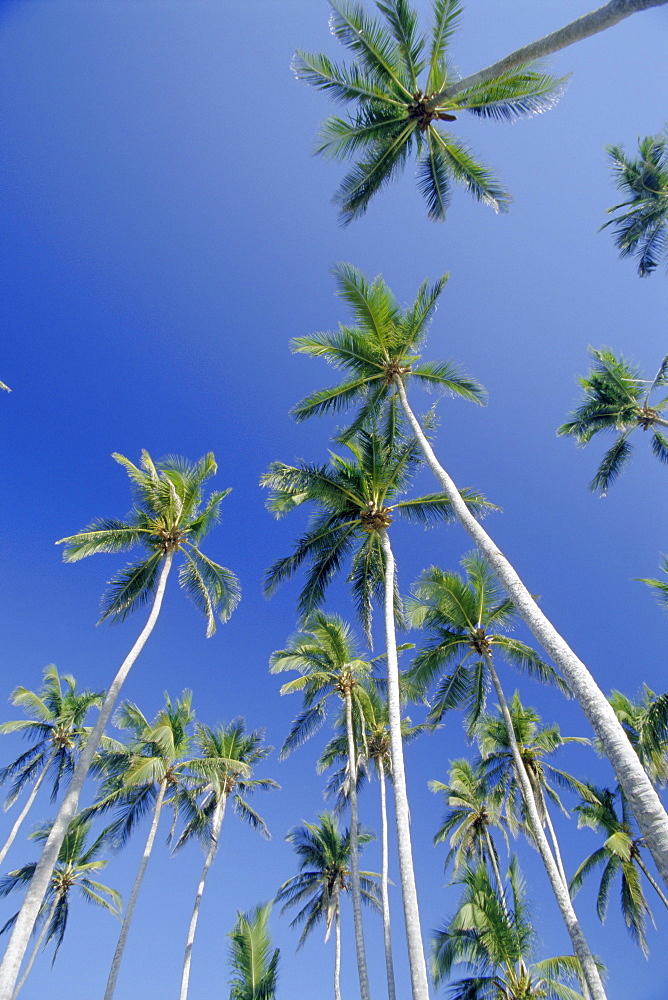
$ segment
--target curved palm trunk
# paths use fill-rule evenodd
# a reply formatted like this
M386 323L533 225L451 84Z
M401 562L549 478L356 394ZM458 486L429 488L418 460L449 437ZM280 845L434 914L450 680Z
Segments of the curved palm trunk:
M584 664L579 659L540 609L512 566L487 533L469 512L453 481L439 463L418 421L410 408L402 380L394 379L404 411L429 465L449 499L456 517L485 557L524 621L540 644L559 668L601 742L634 815L664 883L668 886L668 817L655 790L607 699Z
M352 897L356 953L361 996L362 1000L370 1000L370 994L362 920L359 866L357 783L357 766L352 715L352 697L350 689L346 688L344 701L345 705L346 727L348 750L348 766L350 778L350 792L349 796L351 821L350 826L350 850Z
M138 895L153 847L158 826L168 779L163 779L160 785L153 813L153 818L139 867L128 902L111 967L103 1000L111 1000L114 993L126 942L134 912Z
M335 953L334 976L334 994L335 1000L341 1000L340 983L341 949L340 918L340 911L339 902L337 899L335 919Z
M49 925L56 909L58 902L57 894L53 901L39 935L31 953L28 962L12 996L12 1000L16 1000L31 970L43 941L47 933Z
M392 952L388 883L389 852L388 845L388 831L386 781L385 771L382 756L377 761L379 774L381 807L381 844L382 848L381 877L381 896L385 958L388 992L388 1000L396 1000L396 993Z
M406 786L401 729L401 717L398 661L394 620L395 563L387 531L383 529L378 532L383 550L385 566L384 595L384 617L388 678L388 707L392 764L395 796L395 808L400 875L410 969L413 1000L428 1000L429 992L422 938L412 855L410 832L410 818Z
M507 56L482 70L454 83L432 99L431 103L437 106L444 97L451 97L470 87L486 82L531 61L542 58L552 53L609 28L629 16L637 12L666 4L668 0L612 0L601 7L569 23L563 27L511 53Z
M545 821L550 837L553 852L558 869L565 886L569 886L565 871L558 842L546 802L543 807Z
M489 651L485 649L484 654L505 723L518 781L522 791L532 834L546 869L555 897L568 931L574 951L580 963L592 1000L607 1000L597 967L579 923L571 902L567 886L563 880L550 849L539 815L532 787L518 745L508 705Z
M160 611L168 575L173 561L173 553L167 553L162 567L152 607L147 621L138 638L117 673L107 693L95 725L81 753L68 788L30 883L20 912L0 968L0 1000L11 1000L15 982L41 905L64 838L70 822L76 812L81 791L106 726L112 714L122 686L132 666L143 648L155 625Z
M644 874L660 898L666 908L668 908L668 899L649 871L640 857L637 857L637 862L638 866Z
M7 839L0 852L0 864L2 864L6 855L14 840L38 793L40 787L45 779L48 768L56 753L51 756L34 785L26 802L15 822Z
M217 804L212 822L212 834L211 841L204 864L197 889L193 911L189 927L184 958L180 996L180 1000L187 1000L192 951L201 902L206 879L218 848L219 836L225 813L227 795L224 795Z
M487 844L487 849L499 892L500 899L504 913L508 918L508 913L506 897L500 870L499 868L497 855L489 829L485 826L485 837Z

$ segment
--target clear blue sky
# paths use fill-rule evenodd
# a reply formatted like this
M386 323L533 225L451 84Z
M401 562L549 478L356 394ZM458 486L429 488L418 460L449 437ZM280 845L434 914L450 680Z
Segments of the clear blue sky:
M640 439L632 467L603 501L586 491L602 449L596 443L582 453L554 434L577 398L574 376L587 370L586 345L608 345L636 359L651 376L666 353L667 278L640 279L598 228L616 199L603 147L657 132L666 121L668 7L641 14L552 58L552 71L573 76L557 108L511 127L461 117L454 127L501 177L515 198L510 213L500 217L456 190L446 225L428 223L411 171L374 202L366 218L342 230L330 201L343 168L309 156L318 122L332 110L325 97L293 79L289 63L296 47L343 55L328 30L325 0L0 0L2 351L0 376L14 391L0 398L3 456L3 701L17 683L35 690L49 661L90 688L106 685L141 625L138 617L117 628L95 627L99 596L120 562L109 556L65 566L53 542L101 516L122 516L130 506L125 474L109 455L216 454L219 488L233 487L207 552L240 575L245 596L233 619L209 641L192 606L172 587L161 620L124 693L149 715L188 686L201 721L212 725L241 714L279 747L299 702L278 697L280 680L267 675L267 658L293 632L297 584L288 585L269 603L260 596L263 570L288 549L304 524L296 514L277 525L266 511L257 480L272 460L324 459L331 424L294 425L287 411L303 394L332 380L324 365L289 354L289 337L332 328L347 317L328 271L336 260L349 260L371 275L381 272L402 302L409 302L423 279L452 274L431 332L429 357L453 359L490 390L486 409L443 400L436 448L460 486L476 487L504 509L486 525L605 690L666 689L667 620L637 577L654 576L666 541L665 473ZM229 816L204 902L192 969L192 1000L227 996L227 939L237 912L268 898L297 870L284 833L324 807L313 764L326 732L281 764L274 753L262 771L284 787L256 801L274 836L268 844ZM201 855L194 846L171 860L163 848L164 827L135 918L117 994L125 1000L174 995ZM443 806L426 788L463 749L459 718L452 718L441 732L412 746L407 756L419 890L427 933L453 910L457 896L444 886L443 850L431 846ZM584 1L468 0L452 53L464 75L586 11ZM605 929L595 916L593 885L577 898L578 913L609 971L609 1000L664 1000L668 993L667 918L653 903L658 931L649 930L650 964L626 936L614 899ZM64 995L101 996L118 929L104 913L76 908L55 968L41 957L22 996ZM296 936L276 911L271 924L282 953L280 997L328 995L333 956L319 934L295 957ZM427 533L398 525L394 540L404 589L429 562L453 569L470 545L459 529ZM536 857L522 851L545 955L569 949ZM577 707L522 679L523 698L570 735L590 735ZM144 831L127 854L113 859L103 878L127 897ZM562 820L570 872L598 843L594 835ZM563 766L608 783L612 772L589 750L563 754ZM368 921L374 994L383 990L380 921ZM397 889L393 898L401 993L407 990ZM353 956L344 955L344 997L357 995ZM362 819L378 829L373 787L363 796ZM7 861L14 868L33 856L33 848L17 843ZM351 615L345 591L338 589L327 607ZM375 846L364 859L370 869L380 865ZM5 738L3 761L21 748ZM38 819L53 815L43 800Z

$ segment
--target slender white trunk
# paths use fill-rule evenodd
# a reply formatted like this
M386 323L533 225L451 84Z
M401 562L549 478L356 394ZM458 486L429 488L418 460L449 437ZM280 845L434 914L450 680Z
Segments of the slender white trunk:
M652 875L645 865L641 858L636 858L639 867L655 890L666 908L668 908L668 900Z
M443 92L433 99L437 106L443 98L453 96L468 88L488 81L531 61L542 58L577 42L609 28L629 16L637 12L666 4L668 0L611 0L601 7L569 23L563 27L511 53L507 56L482 70L467 77L447 87Z
M557 838L546 803L544 803L544 809L545 821L549 832L556 863L564 885L568 888L568 882L565 871Z
M56 754L52 754L48 762L44 767L33 787L28 798L15 822L7 839L4 845L0 851L0 866L4 861L4 859L33 803L42 784L45 779L48 768Z
M427 462L449 499L456 517L485 557L524 621L540 644L559 668L602 744L654 860L662 880L668 886L668 817L657 794L607 699L584 664L578 658L540 609L512 566L490 537L468 510L453 481L441 466L408 403L403 381L394 379L401 402L412 429L421 446Z
M362 1000L370 1000L370 993L363 932L359 864L357 781L357 760L353 730L352 709L352 696L349 687L344 696L350 784L349 802L350 806L350 854L352 897L356 953L361 996Z
M382 856L381 879L381 891L384 944L388 994L388 1000L396 1000L396 991L393 965L388 885L389 853L386 784L385 770L383 760L381 756L377 760L379 775L381 806L381 834Z
M47 933L49 925L51 921L58 903L58 895L56 895L50 907L43 926L37 939L24 971L13 994L12 1000L16 1000L31 970L43 941Z
M340 983L341 949L340 916L340 911L339 902L337 899L335 918L335 952L334 975L334 994L335 1000L341 1000Z
M384 590L384 617L388 679L388 706L392 767L394 785L398 854L413 1000L428 1000L429 992L414 873L410 832L410 817L406 786L401 729L401 716L398 661L394 619L395 563L387 531L383 529L378 532L384 556L385 569Z
M495 878L499 892L500 899L504 913L508 916L507 904L504 887L493 842L489 829L485 826L485 837L487 844L487 848Z
M160 784L154 808L152 822L140 863L125 912L104 995L104 1000L112 1000L114 993L126 942L134 912L139 892L152 851L158 826L168 779L163 779Z
M535 842L544 864L558 905L571 940L574 952L580 963L592 1000L607 1000L598 970L573 908L568 889L562 878L551 851L541 822L532 787L521 756L507 702L490 654L485 650L485 658L493 683L505 723L518 781L520 785L528 816L529 825Z
M218 847L220 832L224 818L227 799L227 795L222 795L217 803L212 821L212 836L197 889L193 911L190 922L185 950L181 985L180 1000L186 1000L188 993L189 980L192 952L201 901L207 876L216 854Z
M41 905L64 838L70 822L76 812L81 791L106 726L113 712L123 683L152 631L158 617L164 594L167 578L172 564L173 554L168 552L162 567L152 607L147 622L109 688L96 723L81 753L68 788L30 883L19 915L0 967L0 1000L11 1000L17 976Z

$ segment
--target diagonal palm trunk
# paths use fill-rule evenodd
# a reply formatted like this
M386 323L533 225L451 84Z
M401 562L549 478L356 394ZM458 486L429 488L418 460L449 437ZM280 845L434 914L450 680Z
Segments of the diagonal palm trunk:
M189 927L184 957L180 996L180 1000L187 1000L192 951L202 897L207 876L216 854L218 848L220 832L224 818L227 799L227 795L223 795L217 803L212 821L211 841L204 864L197 889L193 911Z
M340 911L339 901L337 898L335 917L335 953L334 976L334 994L335 1000L341 1000L340 981L341 953Z
M363 932L359 866L358 823L357 782L357 759L353 729L351 688L347 685L344 697L348 754L348 768L350 779L350 792L349 797L351 821L350 826L350 856L352 897L356 953L360 986L361 1000L370 1000L370 993Z
M48 768L55 756L55 750L35 783L25 804L15 822L5 843L0 851L0 864L2 864L6 855L17 835L21 826L31 807L46 776Z
M449 499L456 517L483 554L520 615L535 637L561 671L603 746L626 798L633 812L663 881L668 887L668 816L611 706L585 665L579 659L540 609L513 567L487 533L469 512L453 481L439 463L417 419L409 406L403 382L395 375L395 383L404 412L425 456L427 462Z
M504 720L517 776L527 812L531 832L544 864L559 908L569 934L574 951L580 963L592 1000L606 1000L606 996L597 967L579 923L571 902L568 888L559 870L552 853L540 819L532 786L521 756L507 702L489 650L483 649L484 656L495 690Z
M401 729L401 717L398 661L394 620L395 563L387 531L382 529L378 532L383 552L385 568L384 593L384 617L388 678L388 706L398 848L400 876L409 960L413 1000L428 1000L429 992L415 881L410 832L410 817L406 786Z
M377 761L379 774L381 809L381 845L382 849L381 876L381 896L384 942L385 958L388 992L388 1000L396 1000L396 993L392 952L388 883L388 873L389 859L386 778L383 760L380 756Z
M114 993L126 942L133 916L139 892L152 851L158 827L167 785L167 778L163 778L160 784L153 812L153 818L136 877L133 885L124 916L115 952L112 961L104 996L104 1000L112 1000Z
M23 957L27 949L31 933L49 883L63 841L70 822L76 812L80 795L94 756L102 737L105 728L113 712L122 686L132 666L143 648L157 621L164 595L168 575L172 565L173 553L168 552L162 567L152 607L147 622L129 653L119 669L107 693L96 724L81 753L69 786L30 883L0 968L0 1000L12 1000L13 991Z
M23 973L12 996L12 1000L16 1000L26 981L36 959L37 955L47 933L49 925L52 919L58 904L58 896L56 895L50 907L43 926L33 948Z

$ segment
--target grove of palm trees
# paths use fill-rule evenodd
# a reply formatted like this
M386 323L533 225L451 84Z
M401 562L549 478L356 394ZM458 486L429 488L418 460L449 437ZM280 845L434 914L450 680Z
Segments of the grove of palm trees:
M0 9L3 211L2 358L4 710L0 713L0 1000L48 996L256 1000L319 996L342 1000L665 1000L668 990L668 680L668 554L664 498L668 444L666 107L666 0L611 0L590 13L576 0L551 8L524 0L291 0L284 4L207 0L31 4L9 0Z

